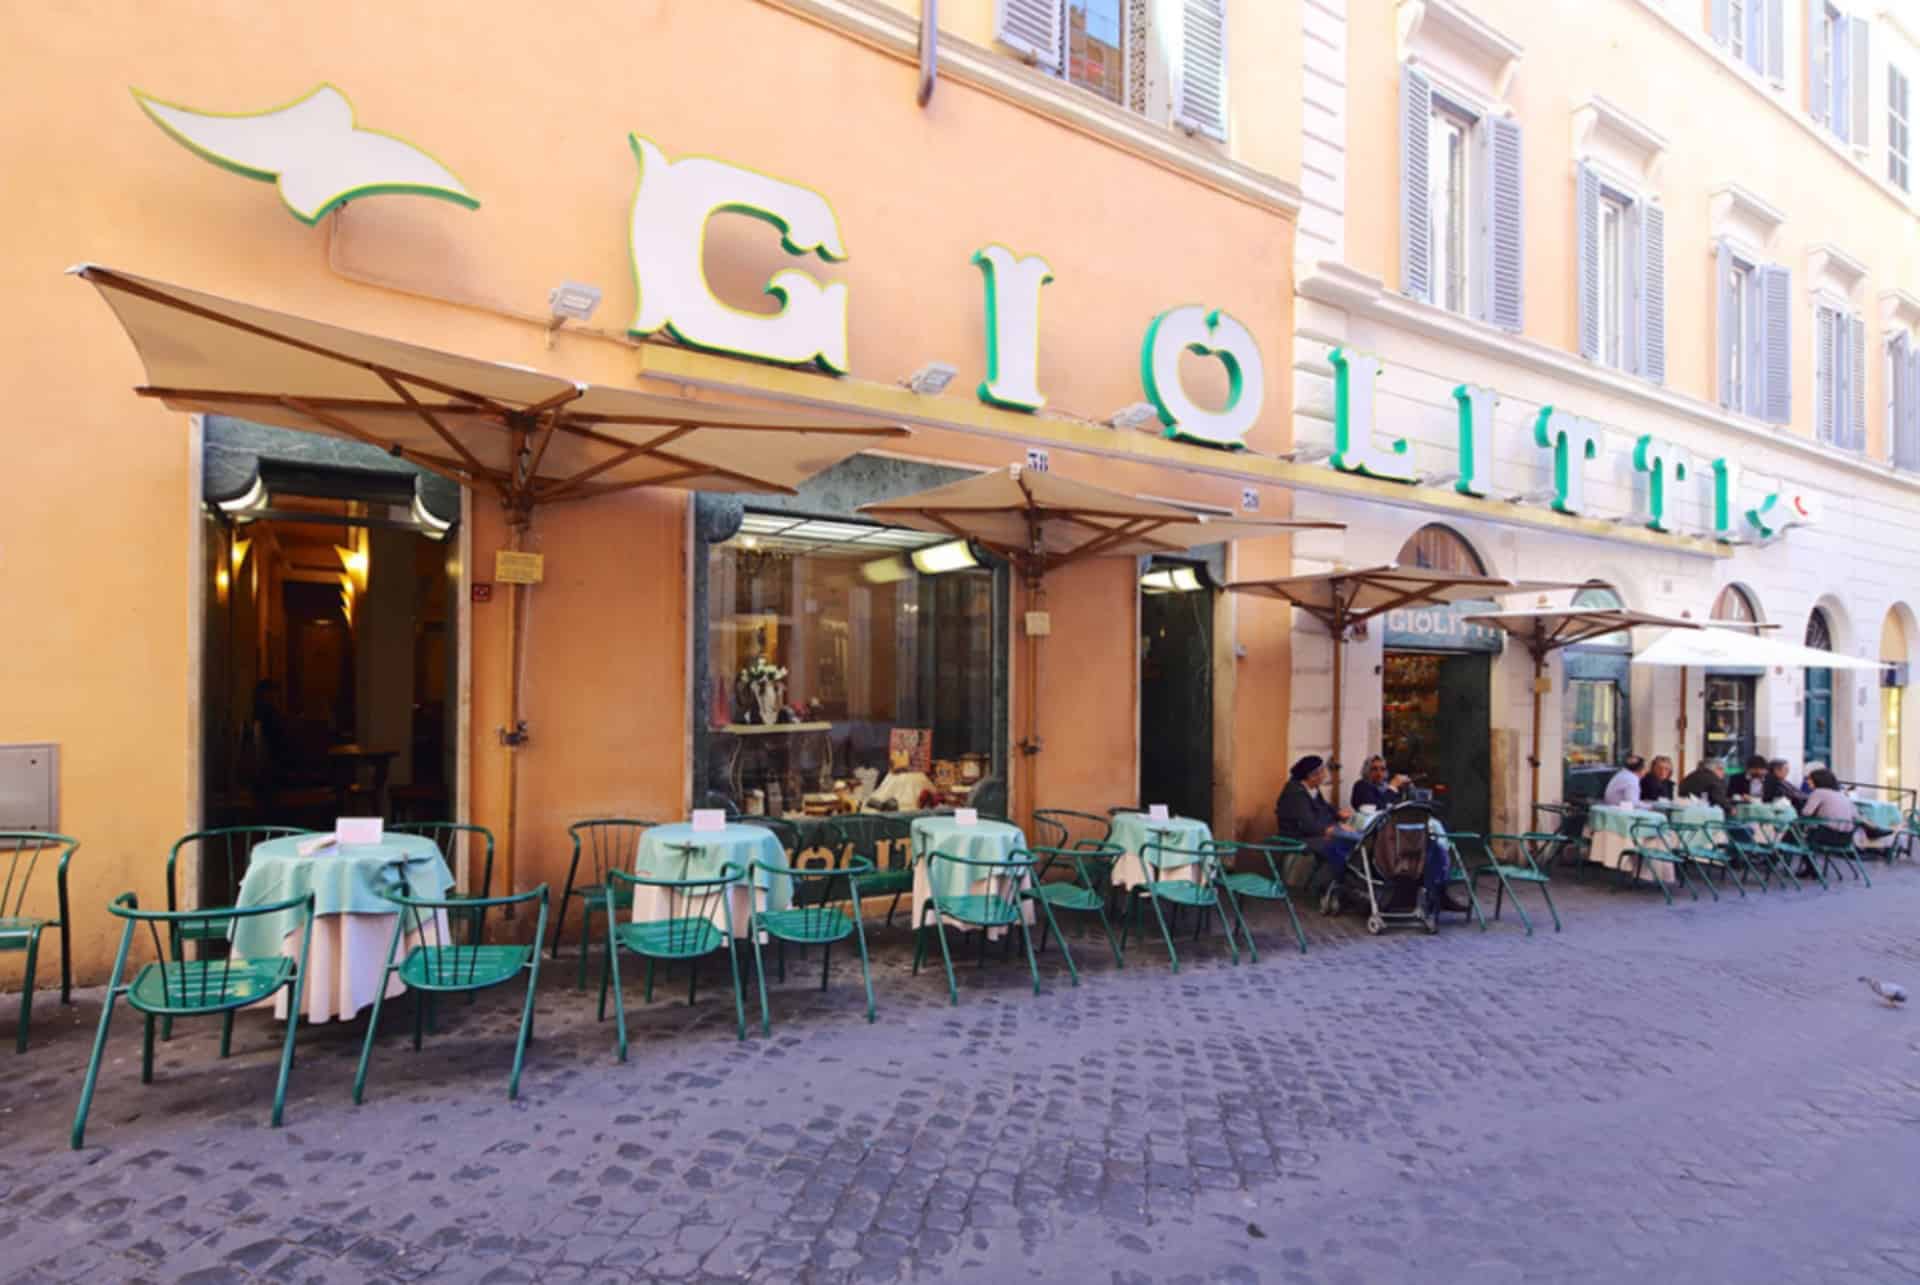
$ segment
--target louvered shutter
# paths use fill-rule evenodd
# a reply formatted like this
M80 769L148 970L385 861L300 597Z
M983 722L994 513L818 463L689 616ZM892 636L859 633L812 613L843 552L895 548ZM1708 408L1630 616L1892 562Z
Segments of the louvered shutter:
M1766 45L1767 75L1776 84L1784 83L1784 25L1783 14L1785 0L1766 0Z
M1524 191L1523 132L1520 123L1506 117L1489 117L1483 124L1488 175L1485 220L1487 232L1487 279L1488 321L1511 332L1523 328L1523 223Z
M996 36L1001 43L1029 58L1040 68L1053 74L1059 74L1064 66L1064 7L1059 0L996 0Z
M1835 23L1833 36L1832 83L1828 122L1830 128L1844 142L1852 137L1852 44L1848 21L1843 18Z
M1815 436L1817 440L1832 443L1835 439L1836 417L1835 412L1840 400L1837 388L1838 340L1835 314L1824 308L1816 308L1816 371Z
M1600 349L1599 295L1600 291L1599 203L1601 198L1599 178L1591 166L1582 161L1577 170L1576 218L1578 337L1581 356L1598 360Z
M1904 448L1901 467L1920 470L1920 351L1910 344L1906 358L1908 397L1902 421Z
M1761 316L1765 347L1764 374L1764 419L1784 425L1791 420L1791 326L1790 321L1791 271L1782 267L1768 265L1760 268Z
M1867 393L1865 339L1864 321L1857 313L1847 319L1850 405L1849 428L1846 444L1852 450L1865 450L1866 441Z
M1886 342L1887 366L1890 384L1886 425L1886 442L1888 458L1898 465L1902 462L1907 437L1907 418L1912 400L1909 342L1906 332L1897 332Z
M1716 246L1715 259L1717 311L1716 364L1720 406L1735 411L1744 411L1748 408L1735 402L1733 382L1733 363L1738 301L1732 282L1732 255L1728 246L1723 241ZM1754 377L1749 367L1749 381Z
M1177 126L1223 142L1227 140L1227 25L1226 0L1184 0L1180 6L1181 22L1172 86L1173 123Z
M1850 138L1857 146L1866 146L1870 136L1870 57L1871 21L1864 18L1848 19L1850 83L1850 96L1841 99L1838 110L1849 113L1851 118Z
M1825 17L1824 0L1809 0L1807 31L1808 73L1808 105L1810 114L1817 123L1827 123L1829 118L1831 89L1827 79L1827 68L1821 57L1821 35Z
M1712 38L1715 42L1724 46L1729 43L1729 0L1711 0L1711 10L1710 27Z
M1409 65L1403 68L1401 96L1401 240L1402 292L1422 301L1432 301L1430 128L1432 116L1432 88L1430 78Z
M1639 270L1641 314L1639 327L1640 355L1638 373L1656 383L1664 383L1665 367L1664 212L1661 206L1644 200L1638 206L1640 239Z

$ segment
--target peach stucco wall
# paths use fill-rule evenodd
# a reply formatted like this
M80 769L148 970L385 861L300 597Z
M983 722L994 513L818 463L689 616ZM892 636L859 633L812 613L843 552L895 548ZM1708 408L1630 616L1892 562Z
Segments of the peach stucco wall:
M1506 101L1525 128L1525 334L1568 351L1577 349L1572 113L1598 94L1664 136L1669 147L1655 189L1666 210L1667 387L1704 402L1717 403L1712 193L1730 183L1740 185L1786 215L1766 254L1793 272L1793 429L1811 436L1814 390L1808 250L1830 242L1869 268L1853 299L1867 326L1869 457L1885 458L1885 374L1880 293L1896 287L1920 294L1920 246L1911 212L1872 179L1841 162L1828 135L1805 128L1805 5L1787 4L1787 88L1770 96L1716 52L1692 43L1643 5L1613 5L1603 26L1568 21L1563 7L1530 0L1473 0L1471 12L1523 49ZM1370 0L1353 8L1350 24L1347 236L1348 262L1397 289L1400 283L1398 67L1392 0ZM1875 144L1869 166L1884 173L1882 98L1871 104ZM1675 5L1678 19L1707 29L1702 5Z
M1156 311L1194 301L1229 309L1260 336L1270 373L1266 412L1251 440L1269 451L1287 444L1292 221L962 85L946 83L927 112L913 106L913 66L757 0L626 0L469 22L417 3L258 8L211 1L142 8L75 0L16 30L0 108L35 127L9 131L0 153L16 182L1 215L1 385L20 443L0 524L0 608L17 623L0 674L0 741L51 739L63 746L63 825L84 840L74 879L80 973L98 979L111 952L106 900L127 887L157 899L167 844L196 819L187 419L130 395L141 367L106 307L60 269L85 259L432 346L611 384L633 384L637 355L619 334L634 306L625 230L635 177L625 133L644 132L673 156L699 151L807 183L834 202L851 261L820 273L851 285L853 376L888 384L935 357L961 369L948 397L969 398L983 371L981 284L967 257L991 240L1051 257L1056 276L1043 301L1043 384L1058 409L1098 418L1139 398L1138 343ZM523 712L534 732L521 766L520 885L563 877L566 821L609 810L675 817L687 806L686 498L637 494L541 512L529 543L547 555L547 582L529 593ZM431 148L482 200L474 213L410 197L361 200L316 229L292 219L271 188L209 165L167 139L134 106L129 85L207 111L249 111L288 101L327 79L351 96L361 122ZM1061 576L1042 717L1048 746L1041 788L1077 805L1131 799L1135 790L1134 645L1128 564L1111 562ZM503 823L504 607L501 595L473 609L470 762L474 819ZM1055 452L1054 469L1110 486L1234 505L1232 483ZM775 260L757 226L721 221L711 241L723 291L762 279ZM1266 710L1241 724L1235 748L1256 762L1284 747L1285 662L1253 686ZM926 430L901 448L930 459L1000 465L1020 456L1017 441ZM545 292L564 278L607 290L593 331L544 336ZM472 539L479 579L504 538L497 504L476 495ZM1270 620L1250 654L1269 661L1286 622ZM1267 492L1266 513L1285 514L1285 495Z

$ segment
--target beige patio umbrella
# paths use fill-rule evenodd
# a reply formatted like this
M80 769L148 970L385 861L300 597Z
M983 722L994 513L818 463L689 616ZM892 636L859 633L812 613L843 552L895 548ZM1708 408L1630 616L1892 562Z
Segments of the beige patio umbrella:
M1034 610L1044 603L1045 575L1064 566L1093 557L1132 556L1183 552L1212 543L1310 528L1343 529L1345 524L1211 517L1170 503L1138 497L1013 465L929 490L861 507L859 512L888 522L973 541L1009 561L1025 580ZM1030 757L1042 747L1037 732L1037 639L1027 633L1027 733L1018 747Z
M1336 798L1340 781L1342 689L1344 643L1353 627L1392 610L1492 598L1509 594L1579 587L1571 583L1517 580L1387 564L1367 568L1343 569L1271 580L1236 582L1227 586L1230 591L1272 598L1292 604L1325 625L1334 640L1332 691L1333 723L1329 762Z
M1532 710L1532 736L1529 757L1532 806L1539 807L1541 761L1539 755L1542 686L1547 656L1557 650L1635 627L1698 629L1698 622L1619 608L1586 608L1571 606L1471 614L1464 619L1503 630L1526 648L1533 661ZM1684 768L1684 746L1681 761Z
M509 549L519 549L536 507L647 487L792 494L799 483L876 441L906 435L902 427L714 404L581 383L521 367L459 356L275 311L91 264L71 270L96 287L115 313L144 363L148 382L134 391L176 410L220 414L367 443L498 499L509 523ZM520 585L508 593L508 801L502 858L507 888L514 891L519 731Z

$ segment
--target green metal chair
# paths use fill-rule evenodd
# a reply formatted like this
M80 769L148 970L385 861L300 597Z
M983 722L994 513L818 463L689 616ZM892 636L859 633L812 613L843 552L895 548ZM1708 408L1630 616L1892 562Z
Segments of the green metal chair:
M483 859L477 885L471 881L469 890L450 892L446 899L454 908L447 911L449 922L466 925L470 944L483 943L485 910L495 902L490 901L495 849L494 836L488 828L477 825L444 821L395 823L385 828L391 832L418 835L432 839L449 867L458 876L460 869L459 857L463 846L476 837L483 842Z
M1739 824L1720 821L1692 822L1692 833L1696 836L1695 849L1707 854L1703 870L1722 870L1723 885L1729 876L1743 896L1750 876L1762 892L1770 891L1772 868L1770 861L1756 860L1748 845L1735 841L1735 830L1744 829Z
M1797 883L1811 880L1818 883L1824 891L1829 887L1821 862L1811 848L1807 830L1808 822L1798 817L1775 826L1772 854L1777 866L1791 876Z
M646 959L644 1002L651 1003L655 961L687 962L689 966L688 1006L696 1002L699 959L724 949L730 966L738 1039L746 1040L744 1008L732 912L732 890L745 873L738 864L728 862L712 877L684 877L673 881L609 868L602 907L613 925L604 957L598 1019L604 1022L609 985L616 1003L618 1059L625 1062L628 1050L626 1015L619 964L622 949ZM668 918L638 922L616 918L620 906L631 907L638 888L659 889L668 899ZM682 849L683 872L688 871L699 847L691 844ZM712 922L716 912L723 918L720 926Z
M862 891L870 900L888 896L890 900L884 923L889 928L901 899L911 893L913 881L910 818L878 814L852 814L832 819L828 827L837 860L842 864L864 862L875 872L861 879Z
M592 948L594 916L607 910L611 871L630 869L638 857L640 838L656 822L635 818L597 818L577 822L568 827L574 849L553 929L550 953L556 961L570 901L578 896L582 903L582 932L577 990L586 991L588 958ZM631 908L630 891L615 893L614 911ZM587 882L580 881L584 856Z
M1449 870L1442 890L1458 888L1465 894L1465 906L1461 912L1463 921L1477 921L1483 933L1490 930L1490 922L1480 902L1473 877L1469 871L1459 841L1483 842L1484 836L1471 832L1444 831L1434 837L1445 845L1449 858ZM1444 903L1433 907L1433 925L1428 931L1437 932L1441 914L1446 913L1448 908Z
M1020 890L1024 900L1044 902L1049 907L1048 924L1042 927L1039 951L1044 954L1056 911L1096 915L1119 969L1124 967L1124 956L1106 912L1111 893L1111 875L1114 862L1124 856L1124 849L1114 844L1083 839L1073 848L1034 846L1028 855L1039 859L1032 884ZM1049 877L1056 870L1071 871L1070 877L1057 879ZM1078 977L1068 953L1069 969ZM1068 951L1063 938L1063 952Z
M1631 869L1622 866L1620 886L1625 887L1640 879L1649 865L1663 861L1674 867L1675 883L1683 887L1696 902L1699 898L1685 875L1688 855L1671 828L1664 821L1651 820L1632 822L1630 836L1631 844L1621 855L1631 859ZM1656 872L1652 881L1660 890L1667 904L1672 906L1674 899L1666 881L1659 878Z
M1685 852L1688 867L1707 889L1712 899L1717 902L1720 898L1712 877L1718 871L1721 889L1732 885L1744 900L1746 894L1743 878L1738 878L1743 865L1723 844L1724 835L1713 833L1708 822L1672 822L1671 826L1678 847Z
M937 937L946 969L951 1005L958 1005L957 983L946 934L948 921L981 933L980 962L984 966L986 940L991 931L1019 929L1024 943L1035 995L1041 988L1032 938L1023 909L1029 903L1021 893L1033 877L1034 861L1025 851L1017 849L1004 860L969 858L935 851L920 858L928 863L930 896L916 911L917 936L912 971L917 976L925 954L929 922ZM945 867L953 868L953 879L968 890L960 894L942 893ZM1050 904L1042 898L1033 902L1053 927ZM1076 986L1078 982L1064 938L1061 944ZM987 891L974 891L982 883Z
M1257 947L1240 903L1245 899L1276 902L1285 905L1301 955L1307 953L1307 942L1281 868L1288 857L1309 851L1303 842L1276 836L1263 843L1215 841L1211 845L1221 862L1221 884L1230 894L1230 900L1248 945L1251 962L1258 962ZM1255 869L1238 871L1232 867L1247 855L1252 853Z
M182 852L191 846L197 850L200 887L208 888L210 874L230 896L237 896L252 848L270 839L309 833L297 827L254 825L216 828L192 832L177 840L170 850L166 869L169 913L179 911L176 872ZM183 947L190 942L218 941L224 950L226 928L194 917L184 916L169 928L176 957L184 957ZM162 1021L162 1041L171 1040L173 1024L170 1016Z
M1740 865L1758 878L1763 892L1770 891L1776 879L1785 887L1798 888L1798 879L1776 858L1775 845L1769 838L1763 837L1756 822L1735 820L1722 823L1713 823L1729 853L1737 858Z
M123 995L130 1007L145 1016L141 1082L152 1083L156 1019L219 1014L223 1020L221 1057L227 1057L233 1012L288 991L289 1008L271 1117L273 1127L281 1124L300 1013L300 994L309 956L314 899L311 894L257 906L183 912L141 911L134 892L117 897L107 908L125 924L113 967L70 1138L72 1148L81 1148L115 1004ZM299 957L240 960L228 955L214 959L186 959L180 954L183 942L224 939L240 919L288 913L297 914L301 939ZM156 961L143 966L130 984L122 984L132 943L141 924L151 938ZM169 930L163 943L160 928Z
M1138 855L1144 879L1132 888L1130 921L1123 925L1122 946L1137 925L1142 901L1150 904L1170 955L1171 972L1178 974L1180 964L1164 906L1175 909L1188 908L1198 911L1195 940L1205 925L1207 910L1217 912L1226 937L1232 961L1236 966L1240 960L1228 907L1239 914L1229 889L1224 900L1218 852L1210 842L1192 850L1167 844L1156 838L1144 843Z
M1036 809L1033 814L1034 824L1041 838L1041 846L1054 849L1071 849L1086 843L1104 845L1110 841L1112 826L1112 814L1102 815L1068 809Z
M392 892L385 898L395 906L395 922L380 986L377 990L353 1087L353 1103L361 1104L389 979L396 977L414 993L413 1049L420 1051L430 1003L439 993L475 992L511 982L525 972L526 990L509 1087L509 1100L517 1099L525 1051L533 1026L540 954L549 902L549 889L544 883L525 893L495 898L451 896L433 900ZM475 935L462 944L452 937L457 915L483 915L488 908L523 905L538 902L538 918L531 944L487 945ZM401 958L402 943L410 939L415 943Z
M68 865L79 841L63 835L30 831L0 831L0 866L4 866L4 879L0 881L0 953L24 951L25 959L15 1052L24 1053L28 1046L40 940L47 928L59 929L61 937L62 1004L71 1004L70 925L68 886ZM26 901L40 867L52 866L58 912L56 919L28 913Z
M1870 888L1871 880L1866 870L1856 838L1862 827L1859 821L1843 829L1814 818L1802 818L1797 824L1802 831L1802 845L1821 872L1823 886L1827 884L1827 876L1833 875L1836 862L1844 869L1850 869L1857 879Z
M1477 847L1485 861L1468 865L1468 874L1476 886L1481 879L1491 876L1497 880L1494 920L1499 921L1505 900L1512 899L1527 935L1533 935L1531 923L1517 894L1516 884L1529 884L1539 887L1557 933L1563 929L1551 896L1549 871L1568 838L1560 833L1527 832L1519 834L1490 833L1484 838L1462 835L1455 838L1473 838L1475 842L1464 845L1469 849ZM1503 845L1519 860L1501 861L1499 845Z
M853 936L858 948L870 1023L877 1017L861 904L861 885L871 872L871 866L863 858L838 868L801 868L755 860L753 868L775 880L786 880L790 893L788 908L772 909L772 883L750 887L750 937L754 952L764 1035L772 1031L761 936L779 943L779 979L785 980L785 943L822 947L821 990L828 989L832 945ZM851 915L839 908L843 900L851 903ZM835 895L835 884L843 885L844 897Z

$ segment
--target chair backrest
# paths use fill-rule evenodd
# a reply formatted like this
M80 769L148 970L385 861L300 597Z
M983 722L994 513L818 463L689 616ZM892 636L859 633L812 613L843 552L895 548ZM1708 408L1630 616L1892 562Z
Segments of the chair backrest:
M798 926L803 935L815 934L847 925L845 913L833 908L838 903L851 903L855 917L860 915L858 877L875 873L871 863L862 858L855 858L845 865L834 867L784 865L757 860L752 863L754 868L771 876L766 882L755 880L751 892L752 904L757 913L769 911L774 882L785 879L790 890L789 908L798 918Z
M1068 809L1036 809L1033 815L1036 828L1040 831L1043 846L1058 848L1072 848L1084 842L1103 845L1110 839L1112 828L1112 817Z
M1071 871L1071 882L1104 896L1110 887L1113 863L1125 855L1125 849L1116 844L1086 841L1072 847L1036 845L1028 849L1029 855L1037 861L1036 880L1045 881L1055 870Z
M549 902L549 887L544 883L526 892L512 895L461 900L417 898L404 892L384 894L395 907L400 922L397 926L411 946L408 955L422 951L418 965L425 985L452 990L488 985L498 980L498 965L492 949L478 940L462 941L448 912L459 914L538 902L538 915L532 942L544 941Z
M301 935L300 966L304 969L309 946L314 902L313 894L252 906L162 912L140 910L135 893L126 892L109 904L109 911L126 922L113 974L117 980L124 968L133 938L140 927L145 925L162 981L162 992L170 1007L215 1009L262 998L257 994L235 994L234 984L249 977L243 961L228 952L221 957L190 962L184 958L187 939L227 939L234 925L244 919L292 912L296 915ZM170 957L167 945L172 944L178 953Z
M829 827L837 865L857 858L867 861L875 870L888 869L897 870L907 868L910 859L909 844L911 821L908 817L871 813L856 813L832 818Z
M459 877L461 851L476 837L482 841L483 854L478 881L469 880L469 890L482 899L490 896L495 846L494 836L488 828L478 825L445 821L397 822L385 828L392 832L418 835L432 839L451 870Z
M723 862L716 875L702 876L691 873L692 860L702 852L697 844L680 846L677 878L639 874L616 868L607 870L609 893L616 893L622 884L630 894L640 887L660 888L667 897L667 917L656 922L666 925L667 932L654 943L667 954L678 955L701 949L707 937L703 926L711 923L718 912L728 937L734 936L731 889L745 876L740 864Z
M954 867L960 873L950 881L965 887L967 896L985 896L998 905L1002 914L1018 914L1022 890L1030 881L1035 862L1031 851L1016 848L1003 860L991 858L972 858L936 851L925 854L934 903L939 905L951 898L940 891L949 882L940 875L942 866Z
M638 853L640 840L645 831L659 823L639 818L612 817L589 819L574 823L568 829L573 841L573 857L576 871L587 871L587 875L576 874L574 882L576 887L586 884L604 885L610 872L631 868Z
M67 866L79 842L68 836L45 832L27 831L0 831L0 918L24 917L27 894L39 869L48 869L56 880L59 903L59 920L64 924L67 918L65 900Z
M1673 850L1678 844L1678 836L1673 827L1660 820L1649 819L1645 820L1634 820L1630 825L1630 838L1634 847L1645 850Z
M253 847L269 839L308 833L296 827L260 825L214 828L192 832L175 841L169 853L167 864L168 908L174 911L178 906L176 867L183 852L191 848L198 860L200 886L204 897L211 899L230 899L236 896Z

